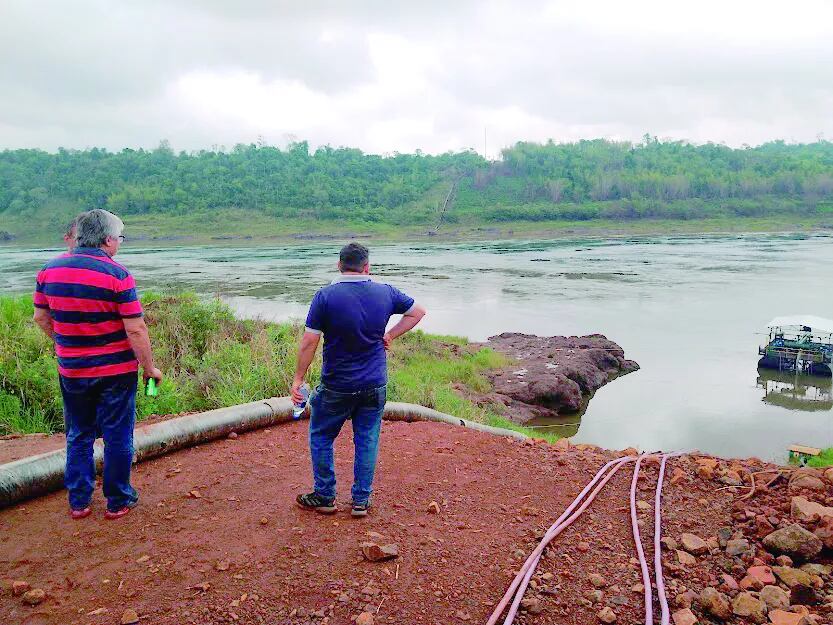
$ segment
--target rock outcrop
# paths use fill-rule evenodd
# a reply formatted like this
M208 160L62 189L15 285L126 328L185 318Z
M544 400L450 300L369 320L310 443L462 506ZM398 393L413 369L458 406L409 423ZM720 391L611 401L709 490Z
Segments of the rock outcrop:
M516 365L488 374L495 390L484 399L508 407L507 416L518 423L525 423L537 418L553 417L581 411L597 389L619 376L640 369L636 362L625 359L623 348L599 334L577 337L545 337L516 333L504 333L490 338L486 345L515 359Z

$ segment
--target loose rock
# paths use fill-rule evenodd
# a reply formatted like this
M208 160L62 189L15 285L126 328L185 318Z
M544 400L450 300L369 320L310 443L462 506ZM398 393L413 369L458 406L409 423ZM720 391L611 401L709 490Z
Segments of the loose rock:
M733 539L726 542L726 554L732 556L740 556L750 551L751 548L748 540L744 539Z
M756 598L748 592L744 592L737 595L732 602L732 610L735 615L749 618L756 623L764 623L766 620L767 608L764 602Z
M780 609L776 609L769 613L770 622L774 625L808 625L809 621L805 615L798 613L790 612Z
M684 608L673 613L672 618L675 625L694 625L698 622L696 617L692 611L688 608Z
M360 544L361 551L365 559L372 562L378 562L393 559L398 557L398 545L394 543L383 545L379 545L372 542L366 542Z
M683 533L680 542L684 550L693 555L701 555L707 553L709 550L708 544L701 538L693 534L687 533Z
M540 599L533 597L525 597L521 602L521 606L524 610L533 614L537 614L543 611L544 607Z
M25 581L16 580L12 582L12 592L13 596L18 596L22 595L27 592L31 588L29 583Z
M753 577L758 580L764 585L775 584L776 580L771 568L771 567L763 565L765 566L752 566L747 571L747 575Z
M607 586L607 582L603 576L599 574L595 573L591 573L588 577L588 579L592 585L596 588L603 588Z
M45 590L38 588L27 591L23 596L22 599L25 604L33 606L41 603L46 599L46 595Z
M789 607L790 603L789 594L779 587L774 585L766 585L760 592L760 599L765 602L769 609L785 609Z
M833 507L829 507L813 502L802 496L796 496L791 498L791 516L795 519L805 521L813 520L814 516L820 519L824 517L833 517Z
M797 471L793 475L792 479L790 479L788 489L791 492L803 489L817 491L823 491L827 488L824 483L820 478L813 474L804 473Z
M777 578L790 588L797 585L803 585L808 586L812 585L812 578L810 574L804 571L790 567L773 567L773 571Z
M355 625L374 625L375 620L373 614L369 612L365 611L358 615L355 621Z
M605 607L597 613L597 616L602 623L610 624L616 622L617 616L613 610L609 607Z
M430 514L439 514L440 512L440 508L439 504L435 501L431 501L429 504L427 509Z
M684 566L689 566L696 565L697 561L695 557L689 553L685 551L681 550L677 550L676 553L679 563Z
M134 609L126 609L123 613L121 619L121 625L132 625L139 622L139 617L137 613Z
M814 557L822 550L823 544L819 538L798 524L794 524L778 530L766 536L763 540L764 545L769 549L796 558L805 559Z
M710 614L722 620L728 620L732 615L732 607L727 596L711 587L706 587L700 594L700 603L704 610Z

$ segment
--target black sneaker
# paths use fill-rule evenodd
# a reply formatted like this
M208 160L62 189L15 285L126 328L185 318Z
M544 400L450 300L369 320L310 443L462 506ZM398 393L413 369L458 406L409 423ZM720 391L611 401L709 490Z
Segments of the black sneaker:
M370 502L362 503L358 503L354 502L352 505L351 516L356 517L363 517L368 515L368 510L370 506Z
M312 510L324 514L332 514L336 512L335 499L327 499L314 492L313 493L297 495L296 502L302 509Z

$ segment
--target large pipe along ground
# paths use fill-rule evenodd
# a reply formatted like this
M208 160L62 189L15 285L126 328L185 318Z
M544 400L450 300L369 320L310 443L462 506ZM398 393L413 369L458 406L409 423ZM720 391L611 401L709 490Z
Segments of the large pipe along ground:
M137 429L134 437L135 463L224 437L233 432L243 432L275 425L292 420L293 403L289 397L278 397L167 420ZM66 454L65 450L58 450L0 465L0 508L6 507L26 499L42 495L62 488ZM431 421L466 427L487 433L523 439L524 435L515 431L493 427L451 416L419 405L395 402L390 402L385 406L384 419L392 421ZM104 449L96 444L94 451L97 472L101 471Z

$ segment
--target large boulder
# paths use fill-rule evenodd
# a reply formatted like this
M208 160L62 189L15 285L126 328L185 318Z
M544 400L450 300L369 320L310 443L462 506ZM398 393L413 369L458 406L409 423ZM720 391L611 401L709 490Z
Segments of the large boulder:
M600 334L580 337L545 337L516 333L504 333L488 338L488 346L515 359L513 366L487 374L494 389L488 398L491 402L504 405L511 419L522 423L538 417L549 417L580 411L595 391L618 376L640 368L637 364L624 358L624 351L616 344Z
M816 556L823 548L822 540L798 524L794 524L775 531L766 536L763 540L764 545L770 550L778 553L785 554L793 558L806 559Z

